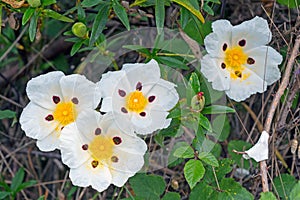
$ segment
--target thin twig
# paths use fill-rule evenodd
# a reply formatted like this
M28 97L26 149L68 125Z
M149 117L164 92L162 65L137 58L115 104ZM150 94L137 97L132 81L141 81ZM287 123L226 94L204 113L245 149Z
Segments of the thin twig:
M264 129L265 127L265 131L269 133L271 128L272 121L277 107L280 101L280 99L288 85L292 69L299 50L300 42L300 35L298 35L295 41L295 45L294 46L290 57L287 64L284 76L277 92L276 93L271 105L266 119ZM260 166L262 183L263 192L268 192L269 190L267 172L267 165L265 160L260 162Z

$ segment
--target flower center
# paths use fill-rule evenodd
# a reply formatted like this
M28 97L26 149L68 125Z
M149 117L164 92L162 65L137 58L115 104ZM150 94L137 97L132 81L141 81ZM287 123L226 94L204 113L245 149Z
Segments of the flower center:
M89 145L89 150L92 155L93 158L98 161L109 161L111 158L113 154L113 151L114 143L112 139L101 135L98 135Z
M62 125L64 126L69 124L75 121L76 117L77 117L77 113L73 103L71 102L61 102L59 103L58 103L55 110L53 114L54 119L58 121Z
M126 99L126 109L130 111L139 113L143 111L148 103L147 99L143 94L141 91L133 91L135 92L131 92Z

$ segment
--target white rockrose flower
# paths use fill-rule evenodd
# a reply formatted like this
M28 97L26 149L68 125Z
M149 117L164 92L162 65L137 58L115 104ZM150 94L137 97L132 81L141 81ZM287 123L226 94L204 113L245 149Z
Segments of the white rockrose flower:
M247 159L253 158L256 162L261 162L259 161L267 160L268 158L268 149L269 151L268 144L269 134L265 131L263 131L258 141L253 147L246 151L245 152L243 155L244 158Z

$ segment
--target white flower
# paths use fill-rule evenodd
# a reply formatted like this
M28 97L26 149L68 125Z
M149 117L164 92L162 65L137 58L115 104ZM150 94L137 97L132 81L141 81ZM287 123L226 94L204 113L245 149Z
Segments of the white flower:
M61 129L72 122L76 121L77 115L84 110L96 108L101 98L99 92L95 92L96 86L95 84L87 80L84 76L75 74L73 75L66 76L61 72L57 71L55 72L51 72L37 77L30 80L27 85L26 90L28 97L31 101L24 109L20 118L21 127L27 136L32 138L37 139L37 145L41 151L50 151L58 148Z
M169 126L171 119L167 119L168 111L174 107L178 101L179 97L174 84L160 78L160 69L156 60L152 60L145 64L125 64L121 71L109 72L102 75L102 80L97 84L104 98L101 107L101 111L106 112L113 112L115 119L122 130L129 132L133 129L137 134L147 134L159 129L165 128Z
M257 162L259 162L263 160L267 160L268 158L268 144L269 134L265 131L263 131L257 143L251 148L248 150L244 152L247 154L243 154L243 156L245 159L249 159L252 158Z
M262 93L266 90L267 86L272 84L280 78L280 73L278 66L282 61L282 56L275 50L272 47L264 46L270 42L272 35L266 20L260 17L256 17L237 26L232 26L228 20L218 20L212 24L213 32L206 37L204 41L208 53L201 61L201 71L208 80L210 82L212 82L212 87L217 90L224 91L228 96L236 101L241 101L258 92Z
M134 134L124 134L114 122L112 113L108 113L103 116L99 113L95 111L91 111L87 112L82 112L78 117L77 121L67 126L62 130L60 147L62 156L62 161L70 167L70 178L73 184L78 186L85 187L91 185L92 187L100 192L106 189L111 183L119 187L123 186L128 179L141 169L144 163L143 155L144 155L147 149L145 142Z

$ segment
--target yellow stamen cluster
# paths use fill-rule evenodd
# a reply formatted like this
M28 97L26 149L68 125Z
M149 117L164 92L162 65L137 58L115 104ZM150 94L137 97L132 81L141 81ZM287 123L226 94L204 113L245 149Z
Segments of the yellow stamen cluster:
M148 103L147 99L143 94L141 91L133 91L135 92L131 92L126 98L126 110L134 112L139 113L143 112Z
M65 126L75 121L77 116L77 112L73 103L71 102L62 102L58 103L54 112L53 111L53 115L54 119L60 123L60 125Z

